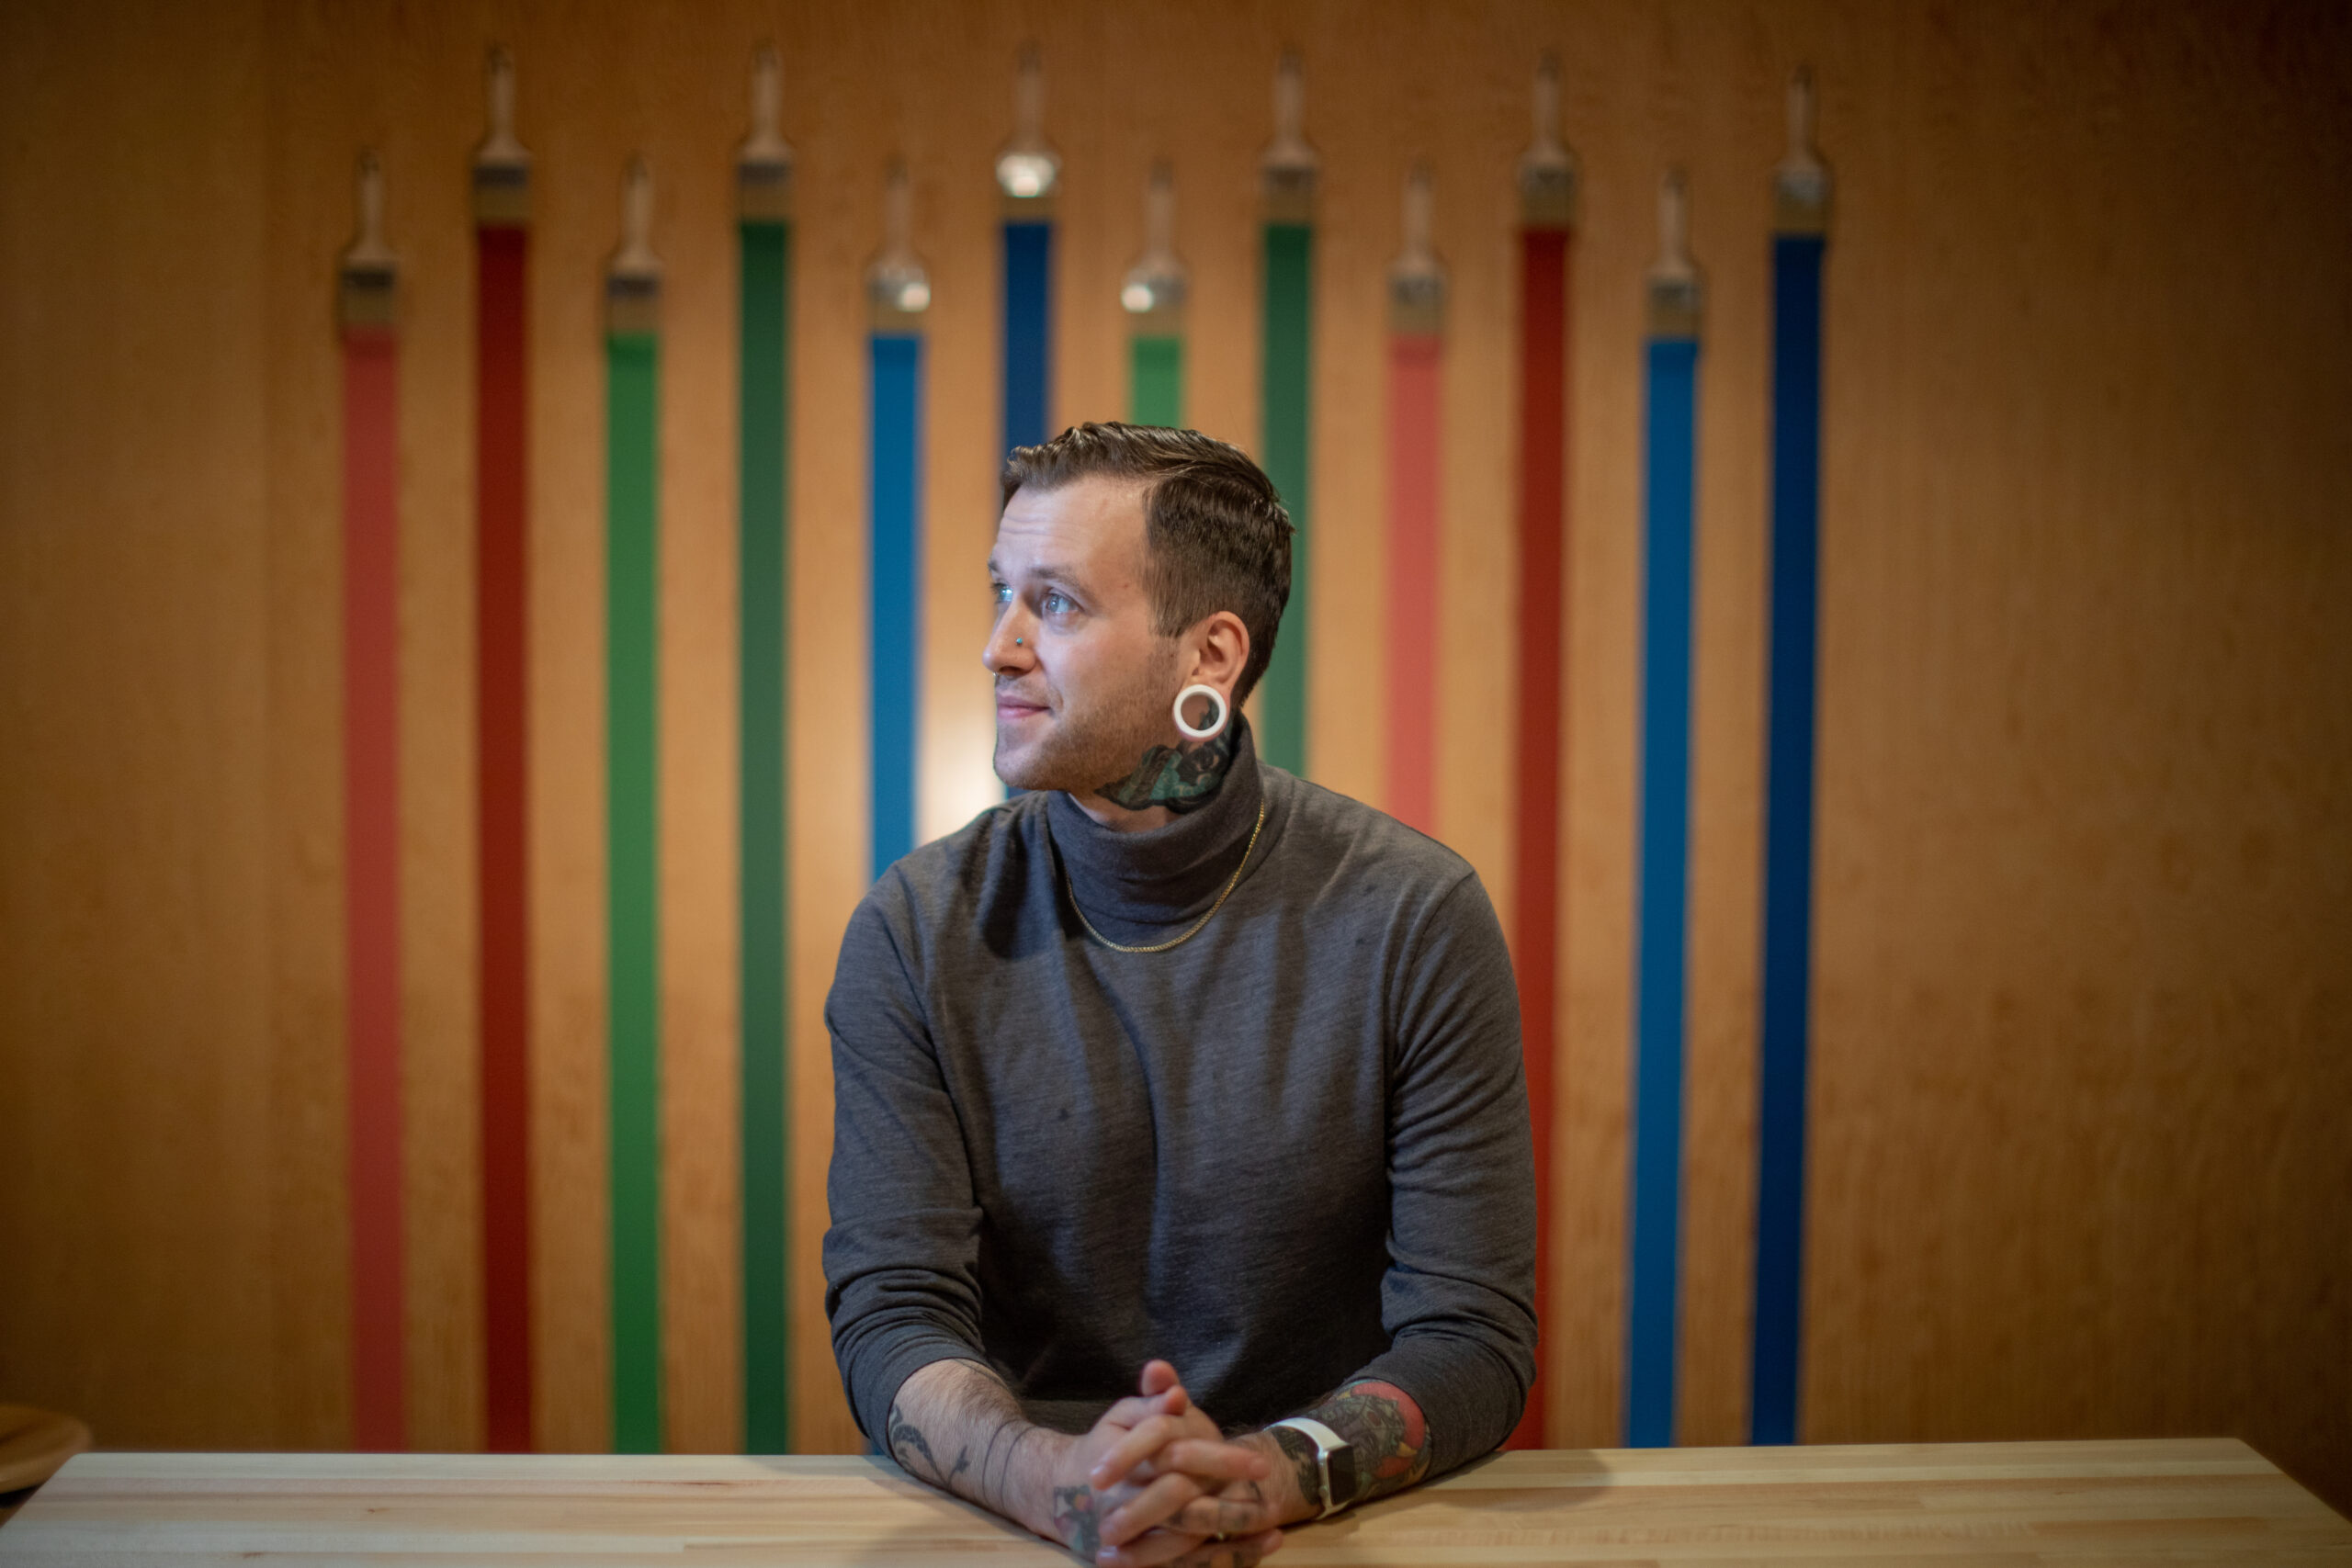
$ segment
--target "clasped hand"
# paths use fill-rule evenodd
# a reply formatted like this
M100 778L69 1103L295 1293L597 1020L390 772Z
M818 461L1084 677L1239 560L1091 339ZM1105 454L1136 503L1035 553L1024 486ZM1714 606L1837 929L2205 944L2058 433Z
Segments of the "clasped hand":
M1271 1445L1251 1438L1227 1440L1213 1419L1193 1405L1170 1363L1154 1359L1143 1369L1138 1394L1120 1401L1069 1449L1055 1476L1052 1519L1076 1557L1106 1568L1251 1568L1277 1548L1285 1508Z

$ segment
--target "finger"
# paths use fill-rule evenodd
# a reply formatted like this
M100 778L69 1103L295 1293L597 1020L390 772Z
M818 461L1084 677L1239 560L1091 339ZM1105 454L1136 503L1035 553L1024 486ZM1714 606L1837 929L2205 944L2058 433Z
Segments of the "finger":
M1229 1550L1226 1562L1216 1568L1251 1568L1279 1549L1284 1540L1280 1529L1272 1529L1243 1541L1227 1542Z
M1280 1547L1283 1538L1279 1530L1267 1530L1261 1534L1246 1539L1212 1544L1202 1552L1202 1568L1252 1568Z
M1100 1538L1104 1545L1121 1545L1161 1523L1190 1503L1204 1499L1201 1483L1185 1474L1164 1474L1102 1516Z
M1098 1492L1122 1481L1137 1463L1156 1452L1184 1430L1181 1417L1161 1414L1144 1420L1118 1438L1093 1465L1089 1473L1089 1483Z
M1155 1359L1146 1364L1139 1377L1139 1391L1145 1397L1155 1397L1168 1402L1165 1406L1170 1414L1180 1414L1190 1405L1189 1397L1174 1367L1165 1359Z
M1128 1396L1113 1404L1096 1424L1130 1428L1157 1415L1172 1414L1164 1410L1162 1402L1159 1397Z
M1181 1428L1168 1438L1160 1449L1144 1458L1129 1474L1129 1480L1148 1480L1159 1474L1181 1472L1201 1474L1215 1473L1219 1481L1261 1478L1273 1472L1271 1459L1255 1468L1231 1455L1218 1457L1225 1450L1235 1449L1244 1455L1259 1451L1253 1446L1223 1438L1213 1422L1196 1409L1176 1417ZM1240 1465L1236 1473L1223 1473Z
M1219 1440L1176 1439L1136 1464L1124 1479L1138 1486L1164 1474L1184 1473L1204 1482L1204 1491L1227 1486L1256 1485L1270 1478L1274 1470L1272 1462L1253 1450Z
M1190 1397L1171 1364L1162 1360L1154 1360L1147 1365L1140 1382L1141 1393L1147 1397L1157 1399L1170 1414L1181 1414L1191 1407Z
M1184 1416L1191 1408L1188 1396L1180 1385L1159 1394L1128 1396L1114 1403L1098 1420L1098 1425L1106 1423L1114 1427L1132 1427L1156 1415Z
M1182 1417L1162 1414L1148 1416L1120 1435L1095 1461L1089 1473L1090 1483L1098 1492L1118 1483L1136 1466L1186 1432Z
M1263 1497L1244 1494L1200 1497L1187 1502L1163 1520L1164 1527L1191 1534L1234 1538L1250 1537L1273 1528L1279 1522L1273 1504Z
M1272 1461L1256 1449L1219 1438L1187 1437L1172 1440L1145 1461L1134 1473L1134 1478L1148 1479L1147 1470L1152 1474L1182 1472L1210 1483L1261 1481L1272 1475Z
M1096 1560L1102 1568L1253 1568L1280 1546L1283 1538L1278 1529L1248 1538L1219 1541L1159 1529L1124 1548L1102 1551Z
M1204 1554L1220 1550L1222 1544L1195 1536L1165 1529L1154 1529L1116 1548L1105 1541L1095 1561L1102 1568L1158 1568L1161 1565L1208 1561Z

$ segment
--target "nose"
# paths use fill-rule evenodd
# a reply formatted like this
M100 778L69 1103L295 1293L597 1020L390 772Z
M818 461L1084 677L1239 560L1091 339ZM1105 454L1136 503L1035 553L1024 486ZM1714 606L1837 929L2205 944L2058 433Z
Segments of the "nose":
M991 674L1001 677L1023 675L1035 667L1035 615L1017 602L1005 607L996 621L983 650L983 663Z

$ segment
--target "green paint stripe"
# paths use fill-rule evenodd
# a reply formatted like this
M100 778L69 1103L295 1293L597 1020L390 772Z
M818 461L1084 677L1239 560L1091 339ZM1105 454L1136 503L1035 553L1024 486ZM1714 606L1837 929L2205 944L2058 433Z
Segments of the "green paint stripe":
M1262 420L1261 460L1295 525L1290 597L1272 661L1261 681L1257 739L1262 756L1272 764L1304 774L1306 759L1307 631L1309 614L1311 412L1310 409L1313 228L1304 223L1270 223L1263 226L1264 298L1261 403Z
M744 1446L749 1453L781 1453L791 1450L788 1280L789 1210L787 736L789 592L788 524L791 227L784 222L741 223L740 395L740 780L741 1258Z
M1175 335L1139 335L1131 339L1130 422L1137 424L1181 428L1183 424L1184 339Z
M616 1452L658 1452L662 1448L660 1250L658 807L658 569L657 456L659 343L650 333L607 337L607 726L610 1196L614 1448Z

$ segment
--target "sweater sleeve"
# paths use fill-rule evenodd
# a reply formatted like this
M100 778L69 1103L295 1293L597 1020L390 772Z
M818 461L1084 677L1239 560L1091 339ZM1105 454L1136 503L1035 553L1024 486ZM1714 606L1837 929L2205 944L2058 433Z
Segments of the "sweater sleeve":
M1535 1199L1532 1149L1514 981L1505 941L1490 903L1473 874L1434 902L1391 989L1396 1028L1389 1094L1390 1261L1382 1286L1382 1313L1392 1347L1355 1375L1392 1383L1412 1396L1425 1416L1433 1447L1429 1475L1440 1474L1499 1446L1520 1418L1534 1376Z
M868 1438L882 1441L891 1402L906 1377L933 1360L985 1359L980 1348L978 1262L980 1221L959 1120L941 1071L922 998L910 976L886 909L905 900L896 874L886 876L857 908L845 932L826 1012L834 1067L835 1130L827 1190L831 1223L823 1242L827 1312L837 1360L853 1413Z

